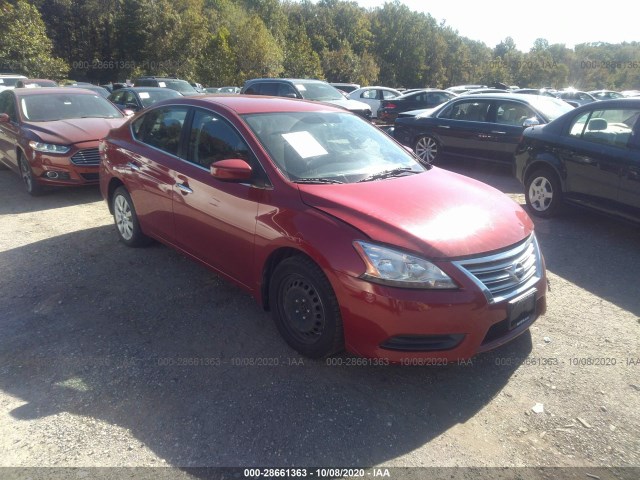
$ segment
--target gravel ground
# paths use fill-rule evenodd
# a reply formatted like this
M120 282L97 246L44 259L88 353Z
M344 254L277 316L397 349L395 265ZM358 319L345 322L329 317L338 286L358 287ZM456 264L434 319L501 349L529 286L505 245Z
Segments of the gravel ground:
M249 296L166 247L155 245L145 249L129 249L118 242L108 211L96 188L55 191L37 199L27 196L14 172L0 172L0 467L176 467L170 478L205 477L192 467L589 467L575 478L606 478L612 472L625 472L614 478L638 478L640 462L640 294L640 228L573 208L558 219L535 220L551 283L547 314L515 342L463 364L436 368L361 366L347 354L325 361L305 360L283 343L269 317ZM505 170L456 162L447 167L487 182L523 204L522 187ZM60 470L39 469L39 474L84 479L81 468L69 475ZM26 469L4 469L4 478L23 478ZM140 478L141 470L118 470L120 477ZM96 477L98 470L92 469L87 478ZM404 470L393 470L398 479Z

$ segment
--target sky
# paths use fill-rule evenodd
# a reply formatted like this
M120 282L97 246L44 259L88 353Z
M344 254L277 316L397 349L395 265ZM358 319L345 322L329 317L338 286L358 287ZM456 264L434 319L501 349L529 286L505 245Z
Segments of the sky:
M571 48L580 43L595 42L617 43L635 41L640 41L640 29L638 29L638 15L640 11L640 5L634 2L604 4L600 13L592 2L570 0L537 0L530 2L491 2L485 3L474 0L401 0L410 10L428 13L439 22L446 19L446 25L458 31L459 35L483 42L491 49L507 37L512 37L518 49L525 52L530 50L536 38L544 38L551 44L562 43ZM361 7L370 8L384 5L385 0L355 0ZM614 13L608 13L610 5Z

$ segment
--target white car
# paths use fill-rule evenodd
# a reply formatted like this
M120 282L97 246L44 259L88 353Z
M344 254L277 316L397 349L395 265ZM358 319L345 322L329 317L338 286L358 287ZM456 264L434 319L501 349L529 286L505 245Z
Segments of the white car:
M372 86L357 89L347 95L350 100L356 100L368 104L371 108L373 118L377 117L377 112L380 106L381 100L386 100L400 96L402 92L388 87Z
M18 81L21 80L27 79L27 77L22 75L10 74L0 74L0 92L9 89L13 89Z

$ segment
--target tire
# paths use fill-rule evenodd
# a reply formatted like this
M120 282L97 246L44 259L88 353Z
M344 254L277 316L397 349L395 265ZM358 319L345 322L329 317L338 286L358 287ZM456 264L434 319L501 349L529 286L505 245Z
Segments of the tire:
M525 186L525 191L526 203L532 213L537 216L547 218L557 214L561 206L563 194L559 180L556 174L547 168L534 171L527 179Z
M112 199L112 205L114 220L119 239L128 246L133 247L147 246L152 240L144 234L140 227L133 202L128 192L125 187L121 186L114 191Z
M280 333L288 344L302 355L312 358L322 358L343 350L344 344L342 321L339 306L334 292L328 280L320 268L307 257L295 256L285 259L277 265L270 281L269 290L269 297L273 318Z
M32 196L38 196L43 194L43 187L39 184L37 182L34 177L33 172L29 163L22 154L19 154L18 160L18 164L20 169L20 174L23 182L28 193Z
M419 157L421 161L428 164L432 164L440 160L440 144L436 139L428 135L426 135L419 138L416 142L414 149L415 154Z

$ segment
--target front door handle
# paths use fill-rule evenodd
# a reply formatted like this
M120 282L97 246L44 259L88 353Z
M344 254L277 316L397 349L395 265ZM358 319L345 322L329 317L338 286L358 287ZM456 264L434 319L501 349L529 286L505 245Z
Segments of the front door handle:
M128 162L127 165L130 169L134 171L139 172L141 171L141 168L137 163L133 162Z
M189 194L193 193L193 190L187 185L183 183L177 183L176 186L183 194Z

